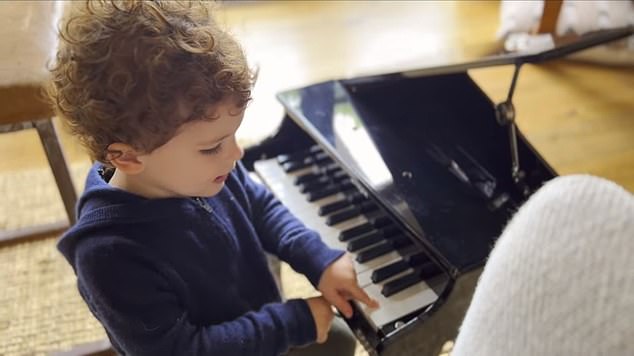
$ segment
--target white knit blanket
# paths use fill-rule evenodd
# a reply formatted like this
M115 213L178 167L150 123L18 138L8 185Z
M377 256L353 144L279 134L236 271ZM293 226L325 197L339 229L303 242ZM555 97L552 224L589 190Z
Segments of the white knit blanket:
M525 356L532 355L634 355L634 196L612 182L590 176L569 176L554 179L539 190L517 213L506 228L491 254L482 274L455 345L452 356L504 355Z

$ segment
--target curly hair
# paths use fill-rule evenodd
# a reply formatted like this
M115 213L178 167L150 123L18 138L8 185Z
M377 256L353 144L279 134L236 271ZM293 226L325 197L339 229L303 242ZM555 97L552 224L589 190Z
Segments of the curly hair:
M230 98L242 108L250 101L255 75L248 65L241 47L228 33L220 29L210 15L209 7L203 2L179 1L87 1L84 6L74 9L60 29L60 43L55 62L50 69L53 78L45 90L56 112L87 148L92 158L108 165L109 157L108 146L115 142L125 143L148 154L171 139L180 125L190 121L203 119L205 108ZM192 112L185 119L176 115L179 106L185 104Z

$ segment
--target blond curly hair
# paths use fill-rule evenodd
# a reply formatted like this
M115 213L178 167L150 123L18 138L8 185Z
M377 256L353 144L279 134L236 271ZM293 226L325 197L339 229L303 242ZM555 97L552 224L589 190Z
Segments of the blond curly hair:
M52 79L47 88L47 94L59 116L63 118L73 134L77 135L87 148L92 158L107 164L109 159L108 145L115 142L125 143L143 152L149 153L172 138L179 126L189 121L203 119L205 109L226 99L234 99L242 108L250 101L255 75L248 65L243 51L237 42L212 19L208 5L203 2L179 1L128 1L90 1L72 10L60 29L60 45L55 62L51 67ZM187 118L179 118L176 114L179 106L184 104L193 111Z

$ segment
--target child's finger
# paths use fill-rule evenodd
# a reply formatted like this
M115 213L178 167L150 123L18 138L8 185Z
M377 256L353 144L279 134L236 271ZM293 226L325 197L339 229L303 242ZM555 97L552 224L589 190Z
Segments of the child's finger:
M378 302L370 297L362 288L357 285L353 287L352 287L348 292L352 298L359 301L372 308L378 308L379 306Z
M341 295L340 294L335 292L331 295L330 296L330 301L340 312L342 314L347 318L353 317L352 316L353 312L352 307L349 301Z

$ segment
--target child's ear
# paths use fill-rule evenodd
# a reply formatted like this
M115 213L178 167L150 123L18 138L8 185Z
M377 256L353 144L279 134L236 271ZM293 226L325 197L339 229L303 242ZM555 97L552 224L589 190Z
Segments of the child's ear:
M129 145L121 143L113 143L108 146L106 158L110 163L113 166L118 170L129 175L134 175L143 171L144 167L143 161L139 159L140 153Z

